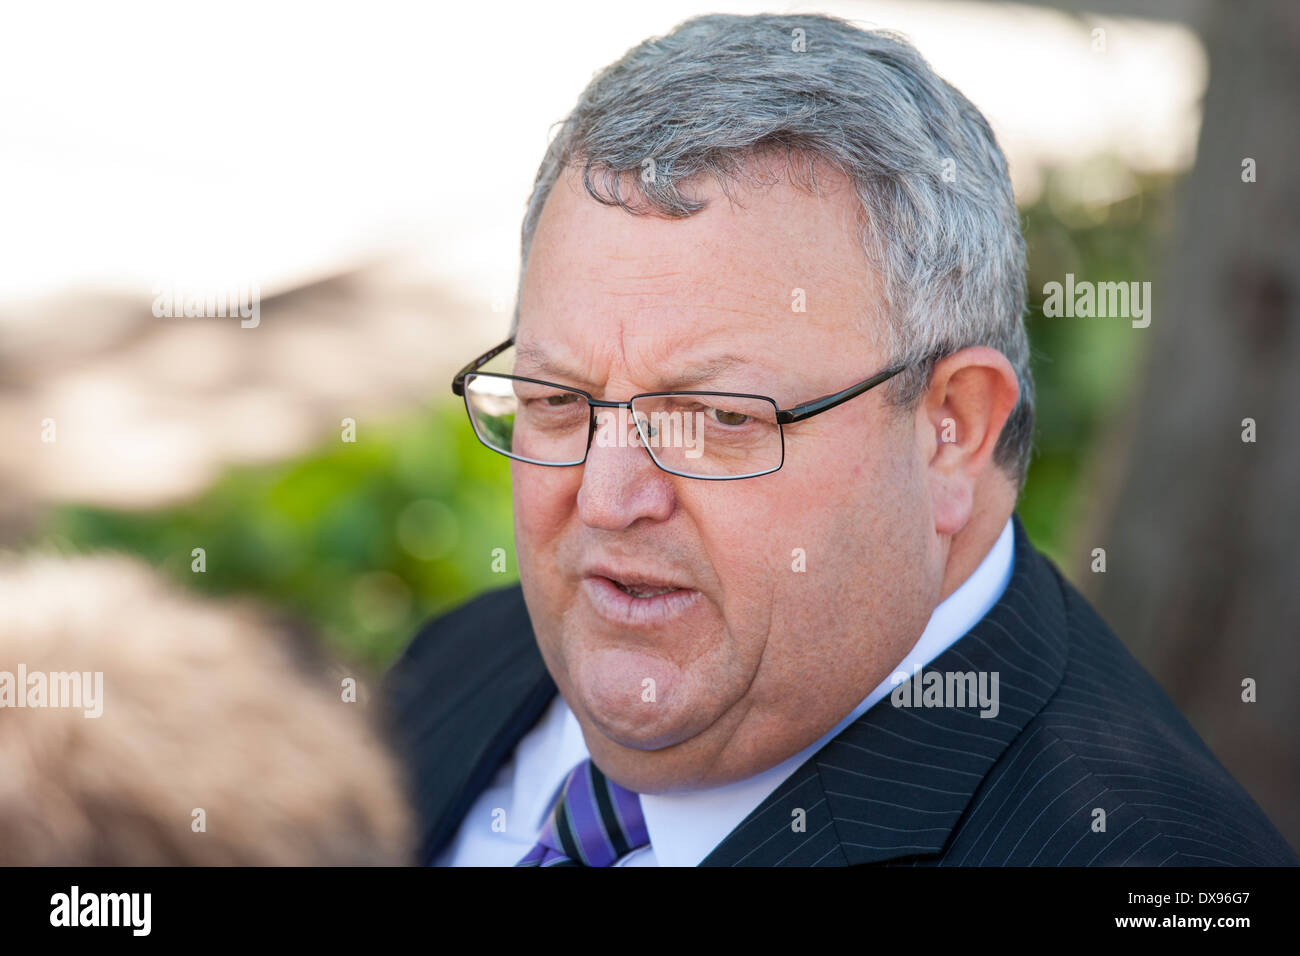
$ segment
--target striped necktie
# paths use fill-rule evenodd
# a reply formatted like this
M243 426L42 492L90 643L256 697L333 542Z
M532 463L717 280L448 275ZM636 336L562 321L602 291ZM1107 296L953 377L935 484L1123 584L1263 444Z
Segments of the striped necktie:
M566 780L561 796L541 832L538 842L515 866L576 866L607 867L628 853L650 842L638 794L610 781L588 757L574 768Z

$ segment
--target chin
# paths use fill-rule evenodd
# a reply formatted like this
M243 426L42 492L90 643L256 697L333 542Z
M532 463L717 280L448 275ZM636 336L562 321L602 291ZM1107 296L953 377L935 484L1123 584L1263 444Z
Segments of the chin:
M569 704L603 737L620 746L636 750L657 750L677 744L694 736L715 722L717 701L696 701L698 684L685 678L675 665L655 655L629 648L614 647L583 651L569 659Z

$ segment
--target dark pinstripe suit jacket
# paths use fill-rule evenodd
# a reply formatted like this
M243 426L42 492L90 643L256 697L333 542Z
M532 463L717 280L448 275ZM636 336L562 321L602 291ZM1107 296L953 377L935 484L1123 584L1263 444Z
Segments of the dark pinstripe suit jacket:
M927 666L926 671L999 672L1000 710L995 718L981 717L977 708L903 708L883 699L808 760L711 852L702 866L978 865L1296 865L1298 858L1248 795L1220 764L1151 677L1051 563L1031 546L1017 517L1014 570L1003 597L975 627ZM537 650L519 587L489 593L424 627L388 674L386 698L396 740L406 756L422 828L419 862L429 862L452 839L466 812L557 692ZM807 816L802 831L792 824L800 808Z

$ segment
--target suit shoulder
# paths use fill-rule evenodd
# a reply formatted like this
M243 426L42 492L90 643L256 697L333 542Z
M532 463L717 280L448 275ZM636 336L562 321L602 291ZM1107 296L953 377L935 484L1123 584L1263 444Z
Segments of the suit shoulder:
M419 629L399 660L412 656L418 656L441 641L460 641L472 639L477 635L505 630L507 636L514 634L520 624L528 624L527 610L520 585L516 584L484 592L453 609L424 623Z
M1069 639L1068 659L1061 684L1039 713L1027 724L985 782L989 792L1005 790L1013 780L1019 795L1006 806L1018 839L1006 842L1004 862L1070 865L1294 865L1300 861L1257 804L1216 758L1166 694L1077 590L1055 568L1064 596Z
M458 607L424 623L384 676L390 703L399 712L410 698L424 697L432 687L446 679L461 680L478 667L492 669L503 660L534 648L530 622L520 586L516 584L483 593Z

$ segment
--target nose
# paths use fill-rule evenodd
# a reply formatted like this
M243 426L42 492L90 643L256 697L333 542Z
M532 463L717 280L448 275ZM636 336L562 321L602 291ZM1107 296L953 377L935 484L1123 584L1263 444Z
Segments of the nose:
M616 443L603 439L599 433L591 442L577 498L579 518L590 527L606 530L624 530L644 518L654 521L668 520L675 507L675 493L672 477L654 464L647 449L637 442L622 440ZM636 432L628 415L629 430Z

